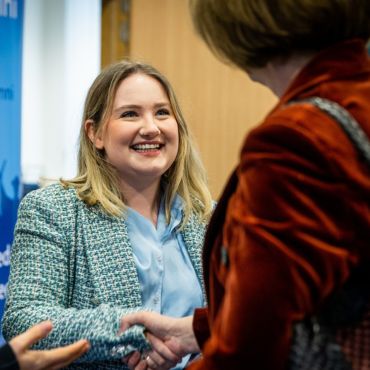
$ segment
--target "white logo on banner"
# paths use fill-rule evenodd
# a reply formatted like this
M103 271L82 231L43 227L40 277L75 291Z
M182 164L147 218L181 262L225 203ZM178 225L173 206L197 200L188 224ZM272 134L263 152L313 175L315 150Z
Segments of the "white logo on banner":
M6 294L7 284L0 284L0 300L5 300L6 298Z
M10 264L10 244L7 244L5 251L1 252L0 253L0 268L2 267L9 266ZM6 296L6 292L7 284L0 284L0 300L5 300Z
M6 249L2 252L0 252L0 267L10 266L10 244L7 244Z
M13 19L17 19L18 17L18 4L17 0L0 0L0 17L8 17Z

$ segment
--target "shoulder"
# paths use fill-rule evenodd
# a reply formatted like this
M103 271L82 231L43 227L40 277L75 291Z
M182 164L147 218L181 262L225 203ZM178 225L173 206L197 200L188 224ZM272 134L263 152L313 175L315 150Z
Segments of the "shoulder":
M342 143L347 141L345 134L336 121L335 121L328 115L309 103L297 103L280 107L268 115L265 119L263 123L250 132L247 138L248 145L262 143L272 146L281 145L290 148L300 148L303 143L306 146L314 147L319 150L326 150L328 147L339 150Z
M45 239L51 239L56 240L61 243L65 243L73 237L75 228L77 222L82 222L81 218L84 213L80 208L85 209L85 205L77 196L76 191L72 188L64 188L61 184L57 183L28 193L22 200L19 207L15 232L18 237L24 236L28 239L31 234L40 235L44 235Z
M76 197L76 192L74 188L68 187L70 188L65 188L62 184L58 182L36 190L32 191L26 195L24 199L28 199L59 200L65 200L72 197Z
M56 183L46 187L33 191L27 194L22 200L20 206L20 212L30 209L49 210L59 211L73 207L77 202L81 202L77 196L75 189L71 188L64 188L60 183Z
M313 106L303 103L279 108L268 115L262 124L251 131L246 138L242 148L241 159L242 165L260 165L282 165L293 168L300 167L320 172L331 171L336 172L335 167L347 157L352 154L353 149L343 131L333 119Z

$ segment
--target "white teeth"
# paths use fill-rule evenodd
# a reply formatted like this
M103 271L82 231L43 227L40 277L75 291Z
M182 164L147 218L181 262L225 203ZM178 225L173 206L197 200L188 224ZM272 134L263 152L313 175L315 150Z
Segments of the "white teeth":
M133 146L133 149L138 150L144 150L159 149L160 147L160 145L158 144L138 144Z

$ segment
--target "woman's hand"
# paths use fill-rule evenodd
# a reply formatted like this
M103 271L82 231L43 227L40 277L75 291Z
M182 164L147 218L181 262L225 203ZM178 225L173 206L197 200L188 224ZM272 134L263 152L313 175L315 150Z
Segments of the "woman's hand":
M194 353L199 352L199 347L196 341L192 328L192 316L181 318L174 318L161 315L157 313L144 311L126 315L121 321L121 332L136 324L141 324L145 326L148 331L147 337L152 346L152 351L148 353L144 359L141 359L138 353L135 353L125 362L129 365L130 369L141 370L149 369L166 370L174 366L184 356L190 353Z
M128 366L132 370L141 370L150 369L163 370L167 370L175 366L179 362L181 361L181 357L176 355L165 345L163 341L155 336L148 332L146 335L149 342L150 342L152 349L151 351L147 352L141 356L139 352L135 352L128 356L123 360Z
M56 370L66 366L82 355L87 352L90 347L87 340L81 340L73 344L63 347L47 350L30 350L29 348L38 341L48 335L52 329L52 323L49 321L44 321L34 326L25 332L13 338L9 343L17 359L20 369L21 370Z

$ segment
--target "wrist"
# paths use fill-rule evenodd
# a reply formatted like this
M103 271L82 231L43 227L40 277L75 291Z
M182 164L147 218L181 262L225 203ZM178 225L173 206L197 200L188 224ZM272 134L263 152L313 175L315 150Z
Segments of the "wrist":
M193 316L188 316L181 319L182 323L182 328L184 344L184 350L185 348L187 354L190 353L196 353L200 352L200 349L193 330Z

